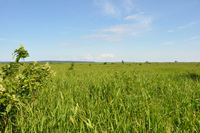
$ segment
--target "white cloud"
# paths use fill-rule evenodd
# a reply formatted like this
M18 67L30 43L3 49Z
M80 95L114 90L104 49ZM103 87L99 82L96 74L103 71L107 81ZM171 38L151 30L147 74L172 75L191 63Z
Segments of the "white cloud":
M198 39L200 37L197 36L193 36L195 37L191 37L190 40Z
M180 29L184 29L189 27L195 24L196 24L196 22L192 22L184 26L178 27Z
M111 42L116 42L123 41L124 39L124 37L137 37L141 35L141 34L150 30L151 30L151 26L152 18L148 16L144 16L146 15L139 13L141 14L137 14L130 16L128 16L124 18L124 21L127 21L127 19L130 23L114 25L104 29L99 30L98 33L93 34L89 35L85 35L81 37L90 38L94 38L102 40L105 40Z
M130 31L131 29L131 25L129 24L119 24L121 25L116 25L109 27L111 28L104 29L101 31L106 32L110 32L117 33L121 34L122 32L122 34Z
M104 12L107 14L115 14L117 12L115 8L112 4L107 1L105 1L104 5L103 3Z
M94 0L94 4L101 8L103 14L106 15L112 15L120 13L119 12L117 7L113 5L115 4L111 3L111 1L109 0Z
M131 19L137 19L138 17L137 13L136 15L133 15L125 17L124 19L128 20Z
M90 54L85 54L87 55L84 55L80 58L84 59L89 60L101 60L113 58L116 56L112 54L102 54L97 56L93 56ZM76 59L77 59L77 58L76 57Z
M168 32L173 32L185 29L196 24L196 22L192 22L186 25L182 26L181 26L173 30L168 30Z
M168 32L174 32L174 30L168 30Z
M81 58L89 60L93 60L95 58L90 54L86 54L88 55L85 55Z
M63 57L60 57L59 60L63 60Z
M111 25L111 26L104 29L99 30L95 33L90 35L85 35L81 37L88 38L92 38L105 41L112 42L117 42L122 41L127 37L137 37L141 35L141 34L150 30L151 30L152 17L148 16L141 12L140 13L134 14L129 16L123 17L122 21L123 22L115 25ZM104 15L108 15L120 18L122 18L122 15L129 14L134 8L134 6L132 0L93 0L95 5L99 7L100 7L103 12Z
M152 22L152 18L148 16L144 15L144 13L138 13L140 14L136 14L129 16L128 16L123 19L128 20L133 20L144 25L148 25Z
M102 59L107 58L111 58L116 57L112 54L102 54L98 56L97 59L101 60Z
M133 8L133 5L132 0L93 0L93 3L98 7L100 7L101 11L104 15L119 16L124 13L130 13Z
M150 25L152 21L152 18L148 16L146 16L140 13L141 14L136 14L129 16L128 16L123 19L127 20L131 20L131 22L132 23L126 24L121 24L112 26L109 28L103 30L103 32L110 32L117 33L121 34L130 33L135 35L135 33L140 33L144 31L148 31L149 30L151 26ZM133 20L135 21L132 22L132 20Z
M73 57L73 60L77 61L79 59L77 57Z
M131 0L123 0L123 4L122 4L126 11L129 12L133 9L133 4Z
M124 40L120 37L122 36L115 35L113 34L99 33L95 33L97 34L85 35L81 36L84 38L94 38L96 40L102 40L110 42L119 42Z

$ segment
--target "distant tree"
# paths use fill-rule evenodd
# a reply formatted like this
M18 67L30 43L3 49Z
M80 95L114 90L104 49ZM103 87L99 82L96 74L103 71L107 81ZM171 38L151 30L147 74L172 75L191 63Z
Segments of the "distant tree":
M144 62L147 64L150 64L150 62L148 61Z
M108 62L104 62L104 65L108 64L106 63Z
M175 61L176 64L178 61Z
M124 61L122 59L122 64L124 64Z
M29 52L28 54L27 50L25 50L23 45L21 43L19 49L15 49L13 55L14 53L13 58L13 60L16 54L16 58L15 62L18 63L19 63L19 61L22 57L23 59L23 60L27 57L29 57Z

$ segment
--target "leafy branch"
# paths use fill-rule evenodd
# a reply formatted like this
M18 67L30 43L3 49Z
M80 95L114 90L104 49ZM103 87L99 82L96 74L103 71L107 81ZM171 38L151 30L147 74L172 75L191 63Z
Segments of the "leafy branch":
M28 54L27 50L25 50L23 45L21 43L19 49L15 49L13 55L14 53L13 58L13 60L16 55L16 59L15 62L18 63L20 62L18 61L22 58L25 59L23 58L29 57L29 52Z

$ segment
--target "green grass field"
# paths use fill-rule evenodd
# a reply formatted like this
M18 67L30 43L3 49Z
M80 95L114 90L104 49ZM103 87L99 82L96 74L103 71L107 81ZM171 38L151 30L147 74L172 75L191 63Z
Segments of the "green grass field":
M75 64L75 70L69 70L71 64L65 63L67 64L50 64L52 68L56 73L56 77L47 83L47 87L39 92L38 97L33 104L28 105L26 109L22 109L17 118L17 125L20 132L58 132L62 133L69 132L135 132L149 132L200 132L200 63L130 63L109 63L105 65L102 63L93 63L89 64L85 63ZM12 127L6 127L8 132L12 130Z

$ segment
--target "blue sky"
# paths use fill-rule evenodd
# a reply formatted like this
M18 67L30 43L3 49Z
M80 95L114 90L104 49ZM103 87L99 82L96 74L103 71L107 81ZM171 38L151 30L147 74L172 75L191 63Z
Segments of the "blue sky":
M21 45L22 43L31 56L26 59L27 61L52 60L94 61L100 62L109 61L116 61L143 62L147 61L154 62L172 62L176 61L183 62L200 62L200 0L0 0L0 61L13 61L12 56L13 51Z

